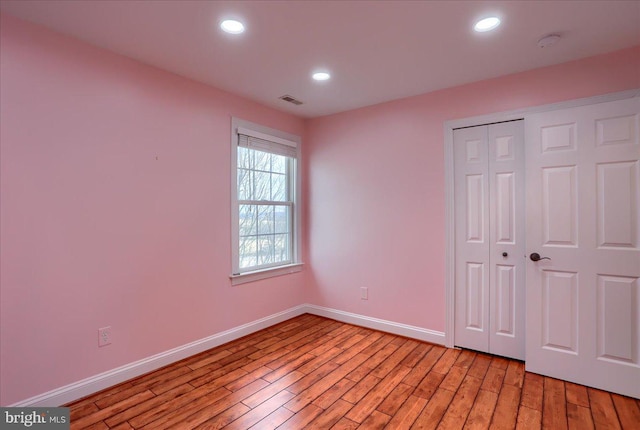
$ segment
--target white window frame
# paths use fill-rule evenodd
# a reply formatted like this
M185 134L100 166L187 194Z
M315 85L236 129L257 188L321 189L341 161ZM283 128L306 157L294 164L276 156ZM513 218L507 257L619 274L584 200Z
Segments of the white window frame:
M237 285L273 277L301 271L303 264L300 257L301 247L301 154L300 147L302 139L298 136L232 117L231 126L231 191L232 273L230 277L232 285ZM238 167L237 157L239 141L239 129L242 134L286 145L290 147L295 147L296 153L293 169L293 175L291 195L293 196L292 226L291 257L291 262L286 264L273 266L251 271L241 271L239 265L239 209L237 175Z

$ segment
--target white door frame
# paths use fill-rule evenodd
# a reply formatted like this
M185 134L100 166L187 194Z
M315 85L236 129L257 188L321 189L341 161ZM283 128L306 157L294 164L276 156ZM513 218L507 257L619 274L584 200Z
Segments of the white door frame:
M445 346L453 347L455 343L454 337L455 305L455 243L454 228L455 224L454 199L454 168L453 145L453 130L457 128L475 126L520 119L526 120L528 114L550 111L630 98L640 95L640 89L626 91L578 99L508 111L448 121L444 122L445 187L445 329Z

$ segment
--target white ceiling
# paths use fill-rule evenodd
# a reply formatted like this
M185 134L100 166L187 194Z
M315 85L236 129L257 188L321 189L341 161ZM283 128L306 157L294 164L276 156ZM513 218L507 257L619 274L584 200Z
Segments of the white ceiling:
M454 86L612 51L640 44L640 1L257 1L91 0L0 0L0 11L37 23L138 60L303 117L315 117ZM502 24L495 32L480 34L472 32L473 22L492 13L502 18ZM240 18L248 29L240 36L226 35L219 30L218 23L228 17ZM556 46L540 49L537 40L548 33L559 33L563 38ZM309 76L315 68L327 68L334 77L328 82L316 83ZM305 103L299 107L277 99L286 93Z

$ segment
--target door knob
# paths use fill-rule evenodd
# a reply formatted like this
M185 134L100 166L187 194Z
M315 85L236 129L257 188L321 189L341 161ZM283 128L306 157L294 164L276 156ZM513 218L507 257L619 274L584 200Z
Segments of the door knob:
M507 252L503 252L502 255L502 257L506 257L504 258L508 257L508 253Z
M546 259L551 260L549 257L541 257L540 254L536 253L531 253L530 255L530 259L535 262L539 261L540 260Z

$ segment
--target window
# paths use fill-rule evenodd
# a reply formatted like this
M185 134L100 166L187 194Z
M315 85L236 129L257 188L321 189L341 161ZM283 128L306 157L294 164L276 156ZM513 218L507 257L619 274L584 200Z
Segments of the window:
M291 135L237 119L232 120L232 156L234 177L232 181L233 265L232 283L237 284L301 270L298 256L299 248L299 137Z

